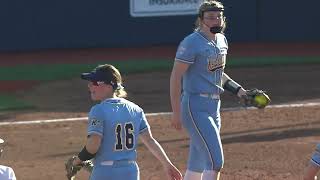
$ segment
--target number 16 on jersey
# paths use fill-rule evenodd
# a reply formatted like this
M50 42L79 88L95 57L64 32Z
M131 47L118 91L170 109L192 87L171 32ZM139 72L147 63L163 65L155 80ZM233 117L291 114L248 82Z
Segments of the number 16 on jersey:
M126 150L130 150L134 148L135 139L134 138L134 127L132 123L130 122L123 124L117 124L115 128L115 139L116 141L115 146L115 150L118 151L124 150L124 145Z

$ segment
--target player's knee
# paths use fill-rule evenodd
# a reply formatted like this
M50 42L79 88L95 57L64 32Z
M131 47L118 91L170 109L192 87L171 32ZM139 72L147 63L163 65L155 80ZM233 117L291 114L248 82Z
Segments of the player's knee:
M207 162L206 165L206 169L209 170L213 170L219 172L221 172L219 171L223 168L224 162L224 160L222 159L220 160L216 160L212 165L212 162Z
M220 159L215 161L213 166L213 170L219 172L220 172L220 171L223 167L224 163L224 159L222 158Z

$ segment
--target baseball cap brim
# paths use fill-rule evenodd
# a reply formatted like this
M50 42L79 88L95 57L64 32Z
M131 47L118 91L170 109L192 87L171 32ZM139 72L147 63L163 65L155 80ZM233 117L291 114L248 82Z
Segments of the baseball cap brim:
M81 79L87 80L90 81L94 79L94 75L93 77L92 73L81 73Z
M82 73L81 75L81 79L87 80L90 81L104 81L105 77L106 76L102 73L99 73L99 71L93 71L89 73Z

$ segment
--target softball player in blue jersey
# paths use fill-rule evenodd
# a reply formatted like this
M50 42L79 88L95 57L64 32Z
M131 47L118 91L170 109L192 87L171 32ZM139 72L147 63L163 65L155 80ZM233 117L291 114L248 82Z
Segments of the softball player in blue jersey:
M119 71L112 65L107 64L99 66L89 73L83 73L81 78L89 81L88 86L92 100L101 101L100 103L92 107L89 116L88 127L87 132L88 136L86 144L73 164L77 165L86 160L94 159L94 167L89 180L139 180L139 169L136 160L137 156L136 151L138 139L139 137L146 146L156 157L162 164L168 176L168 179L177 180L182 179L182 175L179 171L171 162L158 142L152 136L149 124L142 109L137 105L125 99L126 93L122 85L122 79Z
M225 28L224 6L219 1L204 1L200 6L196 29L181 42L176 53L175 62L172 71L170 81L170 90L171 104L173 112L172 120L172 124L177 130L181 129L181 124L185 127L190 137L190 146L187 170L184 179L187 180L208 180L219 179L220 171L223 166L224 160L223 151L220 136L221 119L220 118L220 94L227 90L241 97L246 94L246 90L224 73L228 44L223 32Z
M316 147L315 151L311 158L309 165L306 168L304 172L304 180L312 180L317 179L317 176L316 176L320 169L320 145L319 143Z
M16 180L16 177L14 172L12 168L8 166L2 165L0 165L0 180ZM4 144L4 140L0 138L0 158L3 152Z

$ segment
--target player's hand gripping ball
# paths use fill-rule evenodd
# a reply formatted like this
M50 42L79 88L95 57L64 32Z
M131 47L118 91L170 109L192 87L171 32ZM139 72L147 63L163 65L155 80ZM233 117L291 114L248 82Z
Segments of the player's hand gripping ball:
M246 95L242 97L245 106L252 106L256 107L260 109L265 108L271 101L270 97L263 91L255 88L254 89L248 90L246 91Z

